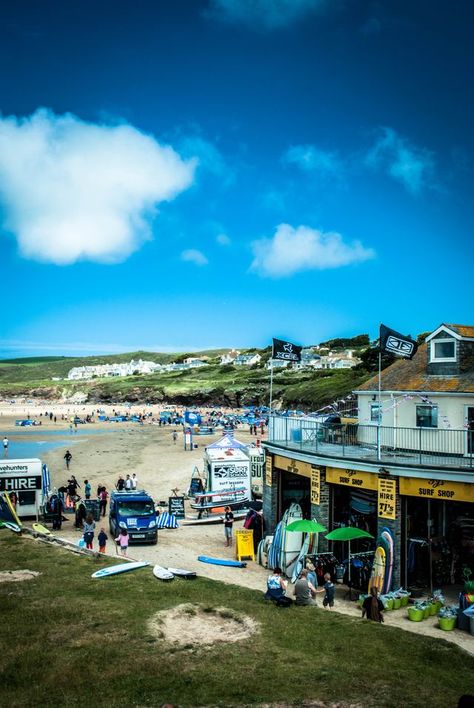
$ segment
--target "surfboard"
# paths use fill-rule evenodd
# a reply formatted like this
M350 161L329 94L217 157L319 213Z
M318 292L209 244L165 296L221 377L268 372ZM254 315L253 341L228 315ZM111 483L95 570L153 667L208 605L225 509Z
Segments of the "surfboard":
M22 524L12 503L8 494L3 494L3 497L11 514L13 518L14 523L21 527L23 525Z
M247 566L246 562L225 559L221 559L204 556L198 556L198 561L205 563L223 566L243 568Z
M371 577L368 584L368 588L369 594L373 586L377 589L380 594L383 586L385 573L386 558L385 549L381 546L377 546L374 557L374 560Z
M153 568L153 575L158 579L162 581L170 581L174 579L174 575L170 571L163 567L159 565L155 565Z
M292 583L295 583L304 567L304 559L308 552L309 547L310 543L310 534L305 532L302 546L296 562L295 562L291 579Z
M113 575L131 571L144 567L148 566L150 564L148 562L136 561L138 562L125 563L104 568L101 569L95 572L90 576L93 578L100 578L107 577Z
M218 514L211 514L207 516L200 519L196 516L197 517L187 517L179 522L181 526L194 525L202 525L219 523L223 523L223 518L222 513ZM244 519L248 512L248 509L246 509L241 512L240 511L236 512L233 511L234 521Z
M382 591L384 594L390 592L392 583L393 568L394 562L394 542L391 530L384 526L382 533L382 537L386 543L386 566L385 571L384 586Z
M282 535L280 555L280 566L287 577L291 578L301 550L303 542L303 534L300 532L287 532L286 527L294 521L302 519L302 513L301 506L294 502L285 512L282 519Z
M193 579L197 577L197 573L195 571L191 571L179 568L174 568L168 567L168 571L174 575L174 576L186 579Z
M53 535L52 534L50 530L41 524L37 523L33 523L32 526L33 530L38 533L49 536Z
M0 527L4 527L16 533L21 533L21 527L16 524L13 523L13 522L3 521L4 520L0 521Z

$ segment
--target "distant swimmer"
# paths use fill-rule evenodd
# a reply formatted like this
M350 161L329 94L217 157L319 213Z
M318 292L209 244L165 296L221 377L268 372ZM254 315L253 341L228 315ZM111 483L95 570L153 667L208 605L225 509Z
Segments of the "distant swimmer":
M7 437L5 436L3 439L3 444L4 456L5 458L8 457L8 451L9 441Z

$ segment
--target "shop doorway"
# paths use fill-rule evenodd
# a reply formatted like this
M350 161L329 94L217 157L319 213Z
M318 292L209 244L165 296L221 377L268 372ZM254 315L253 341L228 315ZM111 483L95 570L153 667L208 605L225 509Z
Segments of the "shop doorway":
M279 503L278 518L281 519L285 511L289 508L292 503L296 503L300 504L302 510L303 518L311 519L310 492L310 479L304 476L295 474L282 469L281 474L280 496Z

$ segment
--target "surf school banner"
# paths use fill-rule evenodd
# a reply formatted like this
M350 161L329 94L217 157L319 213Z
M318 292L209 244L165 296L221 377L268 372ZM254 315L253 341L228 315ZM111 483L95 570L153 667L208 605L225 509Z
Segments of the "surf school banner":
M396 480L380 478L378 480L378 517L382 518L396 520Z
M272 353L272 359L294 362L301 361L301 354L302 346L298 346L290 342L273 338Z
M312 466L311 469L311 485L310 489L311 493L311 504L320 505L320 471L318 467Z
M272 456L268 455L265 461L265 483L268 487L272 485L273 478L272 469Z

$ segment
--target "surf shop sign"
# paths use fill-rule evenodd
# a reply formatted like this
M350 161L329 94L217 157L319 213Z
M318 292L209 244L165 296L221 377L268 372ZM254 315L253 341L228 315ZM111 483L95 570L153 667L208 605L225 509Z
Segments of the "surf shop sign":
M326 471L326 481L330 483L364 489L377 490L377 476L371 473L367 472L349 469L341 469L328 467Z
M450 501L461 501L474 503L474 484L465 483L443 480L400 477L400 494L425 498Z

